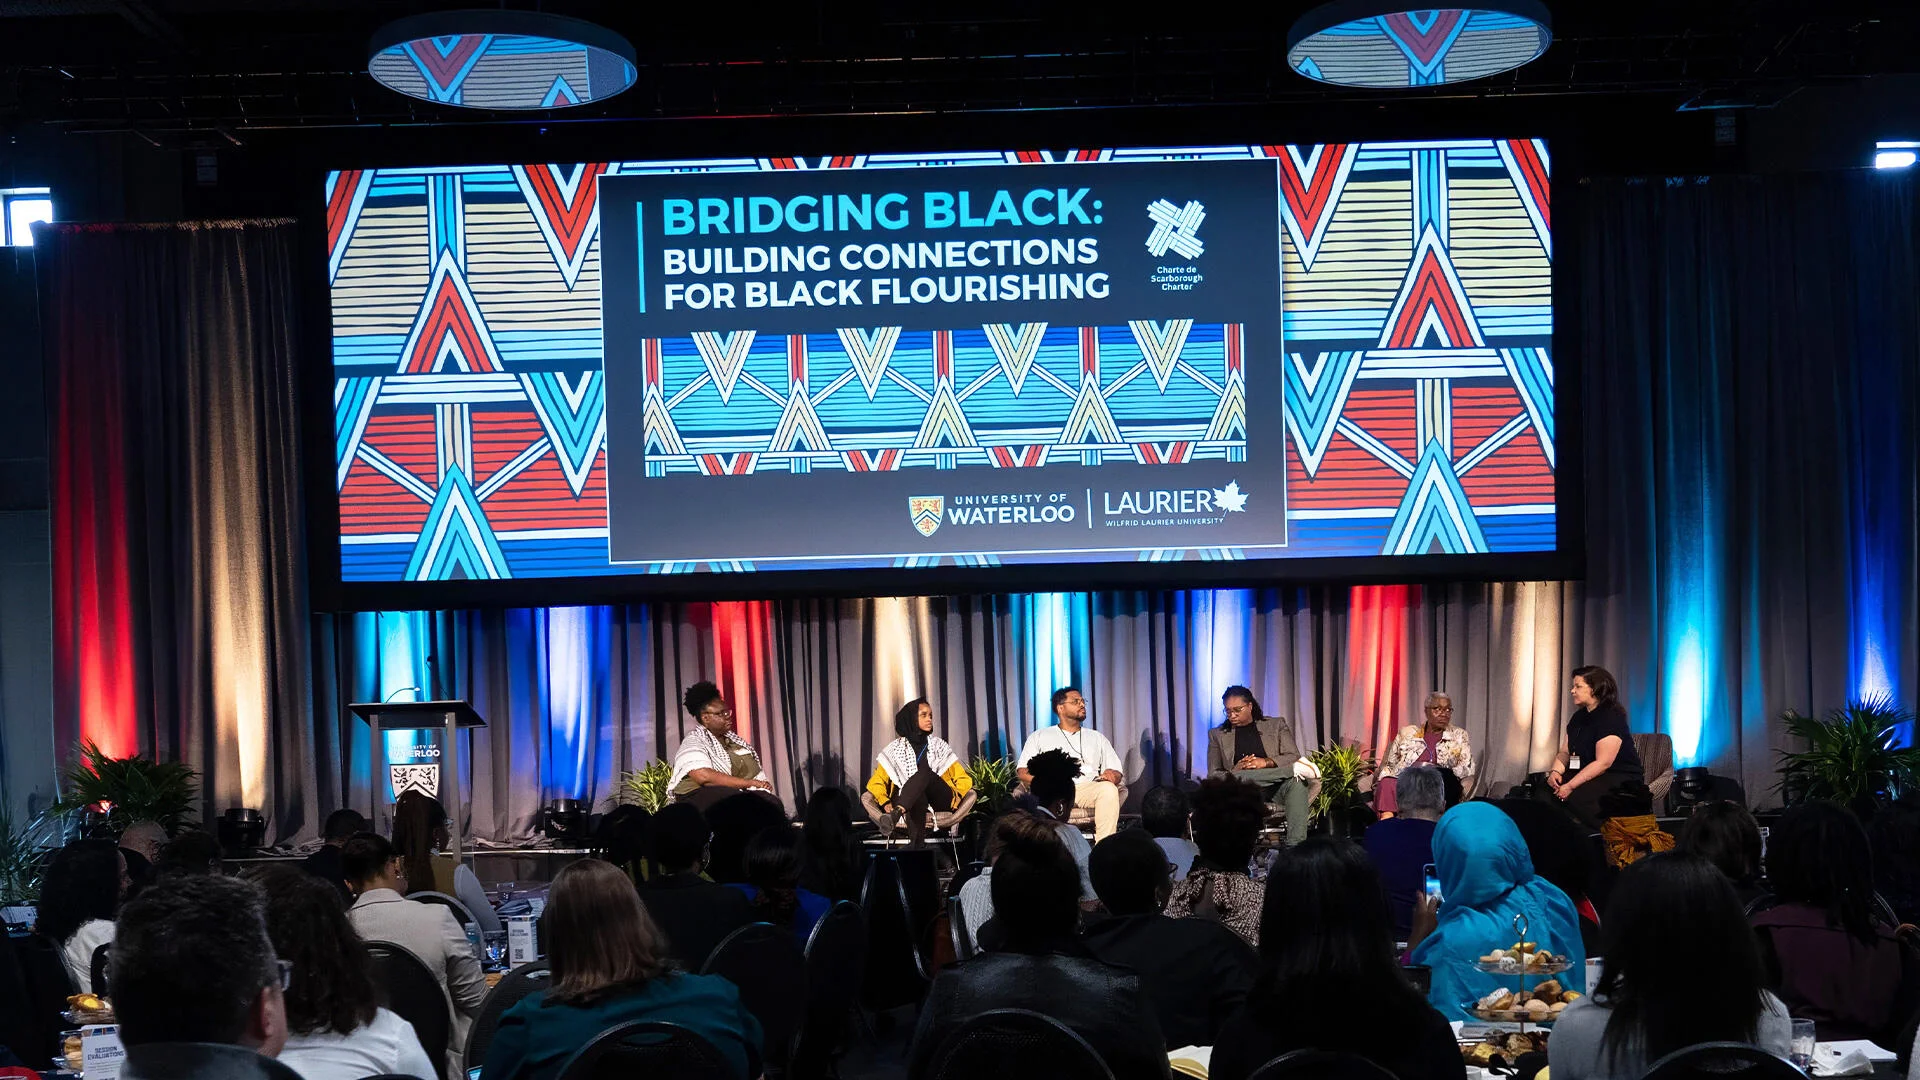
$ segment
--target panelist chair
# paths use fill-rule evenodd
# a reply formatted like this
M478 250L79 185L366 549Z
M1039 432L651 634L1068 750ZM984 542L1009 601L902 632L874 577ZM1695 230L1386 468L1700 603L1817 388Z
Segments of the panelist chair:
M1675 776L1673 741L1669 734L1655 732L1631 733L1634 746L1643 768L1643 779L1652 795L1656 813L1663 807Z

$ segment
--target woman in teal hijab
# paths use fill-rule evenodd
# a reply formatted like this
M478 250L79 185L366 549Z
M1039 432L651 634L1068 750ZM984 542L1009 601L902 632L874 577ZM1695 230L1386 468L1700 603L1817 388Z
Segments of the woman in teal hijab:
M1431 968L1431 1004L1449 1019L1472 1019L1467 1006L1498 988L1521 989L1518 976L1481 973L1474 965L1480 956L1516 945L1515 916L1525 916L1526 939L1570 961L1572 969L1555 977L1564 988L1586 992L1584 958L1577 911L1565 892L1537 875L1520 832L1507 815L1488 803L1464 803L1445 813L1433 834L1432 848L1443 897L1434 931L1413 947L1410 962Z

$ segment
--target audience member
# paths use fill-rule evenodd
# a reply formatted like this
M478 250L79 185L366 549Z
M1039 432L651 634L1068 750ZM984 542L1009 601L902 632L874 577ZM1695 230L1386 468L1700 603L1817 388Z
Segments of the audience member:
M834 901L858 901L861 885L860 862L861 846L854 832L852 798L839 786L827 786L814 791L804 808L802 833L805 844L801 886Z
M1065 751L1049 750L1035 754L1028 762L1027 768L1030 776L1029 793L1036 804L1035 811L1051 823L1078 869L1081 886L1080 899L1083 904L1092 904L1096 899L1088 871L1091 844L1084 833L1069 821L1078 786L1077 780L1082 768L1081 762Z
M183 875L219 875L223 873L222 852L219 842L212 834L202 830L184 830L165 845L153 865L154 879Z
M1920 925L1920 793L1909 792L1878 812L1866 825L1873 857L1876 890L1887 903L1901 923Z
M1161 785L1151 789L1145 794L1142 804L1142 826L1162 849L1170 866L1174 882L1183 881L1198 853L1190 838L1190 805L1187 795L1175 786Z
M450 854L441 851L450 841L450 820L442 804L436 799L421 792L410 790L402 794L394 806L392 845L404 861L407 893L432 891L456 898L477 920L482 933L498 932L504 928L472 869Z
M1234 932L1206 919L1173 919L1162 913L1172 889L1169 864L1161 847L1142 830L1122 830L1095 845L1089 864L1094 887L1109 917L1087 927L1083 944L1098 959L1136 973L1150 1001L1168 1046L1213 1046L1221 1023L1239 1007L1253 981L1257 963L1255 954Z
M1356 1053L1389 1070L1398 1080L1459 1080L1466 1074L1463 1059L1448 1021L1422 998L1397 965L1383 881L1363 849L1349 841L1318 836L1307 840L1277 858L1269 876L1261 915L1260 944L1261 973L1243 1008L1224 1023L1213 1051L1208 1076L1217 1080L1242 1080L1273 1058L1300 1049ZM1408 769L1399 777L1400 814L1407 813Z
M991 882L993 868L1001 853L1003 832L996 828L989 828L983 853L984 865L979 872L963 882L956 892L965 929L974 950L978 951L987 947L980 934L992 920L994 913Z
M1764 988L1764 973L1756 944L1731 883L1710 862L1689 853L1650 855L1627 868L1619 879L1605 925L1605 970L1592 993L1568 1006L1555 1024L1548 1052L1553 1080L1635 1080L1667 1053L1705 1041L1751 1042L1784 1057L1790 1050L1791 1020L1784 1005ZM1712 972L1711 992L1703 992L1697 980L1700 972Z
M552 1080L569 1058L604 1030L632 1021L665 1021L686 1027L721 1051L739 1080L759 1077L763 1035L759 1023L740 1001L738 990L724 978L676 972L668 946L628 877L610 863L594 860L570 863L555 876L544 915L551 985L521 1000L502 1015L481 1072L487 1080ZM682 803L664 808L659 820L680 809L700 813L693 805Z
M300 864L304 870L334 886L345 904L351 904L352 895L342 868L341 851L348 839L357 833L368 830L366 818L355 810L343 808L332 812L325 821L322 834L323 844Z
M1165 910L1169 916L1214 918L1255 948L1259 943L1259 924L1264 884L1249 877L1249 867L1263 817L1263 801L1258 788L1227 777L1211 777L1203 781L1192 798L1192 828L1199 853L1185 879L1175 885Z
M649 873L646 863L646 854L650 846L652 814L639 804L629 803L617 806L602 818L595 830L595 841L607 861L618 867L637 883L645 880Z
M1762 838L1754 816L1740 803L1729 800L1719 800L1697 806L1682 829L1678 841L1678 849L1706 860L1727 878L1745 910L1768 892L1762 878Z
M1392 927L1397 940L1406 940L1410 932L1413 907L1424 892L1424 867L1433 863L1432 838L1437 823L1446 809L1443 770L1429 764L1404 767L1396 779L1397 815L1374 824L1364 834L1365 849L1375 862L1386 888Z
M665 935L670 953L683 969L698 972L716 945L730 933L754 920L750 903L740 891L716 884L701 875L707 864L710 833L705 817L693 803L669 803L653 820L653 860L660 873L650 878L640 895L653 922Z
M442 905L406 900L404 860L389 841L371 832L354 835L343 848L343 871L357 898L347 916L362 940L387 942L402 947L420 959L448 993L454 1012L447 1057L449 1076L465 1076L459 1060L469 1027L488 990L474 950L452 910Z
M1605 896L1615 873L1582 825L1556 805L1545 800L1509 798L1490 803L1508 817L1520 831L1536 874L1561 890L1572 901L1579 916L1582 942L1588 955L1599 955L1603 943L1599 919L1605 903Z
M752 838L768 827L788 823L785 812L778 801L756 793L736 793L710 803L705 811L705 820L711 831L711 847L707 872L713 881L734 884L746 883L745 851Z
M96 949L115 940L115 918L129 887L127 864L114 840L86 839L70 842L55 854L43 878L35 931L60 947L63 961L75 991L91 991L91 962Z
M130 823L119 836L118 847L136 852L150 865L157 860L169 838L165 826L147 818Z
M439 1080L410 1023L380 1005L369 958L330 882L294 866L267 864L244 875L264 894L267 927L276 956L292 965L284 996L287 1037L278 1059L308 1080L353 1080L376 1075L403 1075L425 1080Z
M980 1013L1006 1007L1047 1013L1099 1049L1117 1080L1162 1080L1169 1075L1166 1047L1153 1010L1135 975L1090 957L1075 935L1078 918L1078 871L1055 829L1030 814L1012 813L994 823L1001 849L991 881L996 921L1005 938L1005 950L984 953L940 972L923 1004L909 1054L909 1078L927 1077L934 1052L951 1032Z
M832 905L830 900L799 885L802 862L802 838L792 825L782 824L766 828L749 842L745 856L746 883L730 886L746 895L752 906L754 920L790 927L804 947L814 927Z
M1888 1040L1912 1011L1910 1000L1917 989L1913 973L1904 970L1904 949L1891 927L1873 917L1873 866L1866 833L1851 813L1835 803L1813 802L1789 809L1772 829L1766 865L1774 902L1751 917L1773 984L1794 1017L1813 1019L1821 1041L1856 1039Z
M1436 920L1431 906L1424 902L1416 909L1410 961L1431 969L1431 1002L1450 1019L1470 1020L1466 1006L1512 981L1478 971L1473 964L1482 955L1517 944L1515 916L1523 917L1527 939L1573 965L1558 978L1564 987L1585 993L1584 956L1578 915L1571 900L1560 889L1536 875L1525 844L1513 820L1492 804L1469 802L1447 811L1434 832L1433 851L1443 897Z
M288 971L276 956L266 927L261 892L251 884L224 876L179 874L158 880L121 912L112 954L114 1004L124 1056L120 1080L264 1080L268 1075L265 1060L279 1053L287 1035L283 990Z
M137 896L154 878L154 865L137 851L121 847L120 854L127 868L128 884L125 900L130 900Z

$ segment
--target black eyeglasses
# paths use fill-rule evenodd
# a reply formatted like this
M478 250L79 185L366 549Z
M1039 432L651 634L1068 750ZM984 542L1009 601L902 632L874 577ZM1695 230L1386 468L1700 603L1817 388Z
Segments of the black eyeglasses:
M277 985L283 993L290 989L292 972L294 967L293 962L279 958L276 962L278 973Z

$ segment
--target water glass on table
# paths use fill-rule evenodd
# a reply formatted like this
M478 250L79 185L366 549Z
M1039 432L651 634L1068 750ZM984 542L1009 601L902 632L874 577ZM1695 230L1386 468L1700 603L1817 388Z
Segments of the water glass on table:
M1795 1018L1791 1020L1791 1034L1789 1059L1793 1065L1805 1073L1811 1074L1812 1061L1816 1042L1816 1032L1814 1020Z

